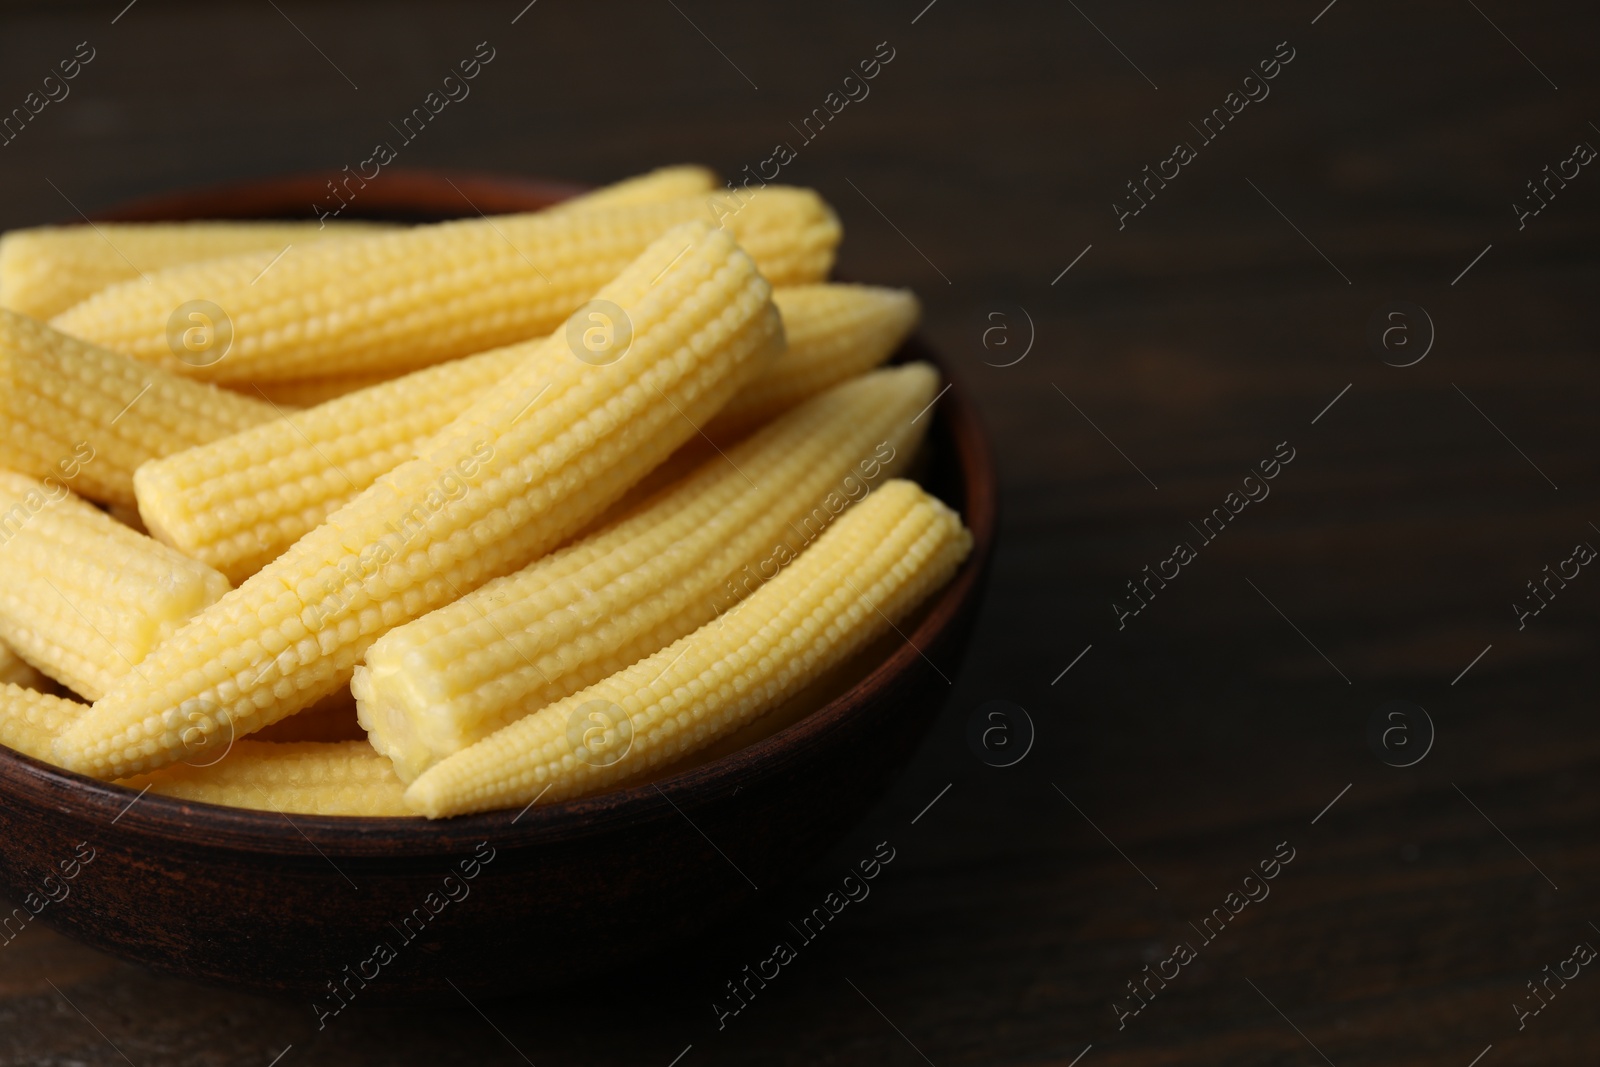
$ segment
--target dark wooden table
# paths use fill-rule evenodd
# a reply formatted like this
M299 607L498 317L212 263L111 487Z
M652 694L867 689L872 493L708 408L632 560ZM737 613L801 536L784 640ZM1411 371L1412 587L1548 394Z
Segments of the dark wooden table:
M1594 1064L1600 1033L1600 976L1570 960L1579 943L1600 944L1600 728L1593 713L1600 576L1569 562L1537 616L1528 586L1600 538L1595 296L1600 176L1570 160L1578 142L1600 145L1592 56L1600 19L1574 5L1493 3L1061 4L738 5L686 0L617 6L541 3L203 5L8 5L0 29L0 105L10 109L86 39L94 60L0 155L0 225L67 220L137 194L265 174L354 165L481 40L496 52L471 90L401 152L405 165L475 167L600 182L668 161L703 160L733 175L787 141L797 152L783 179L820 188L846 220L843 272L920 291L930 336L952 356L994 430L1005 489L1002 546L972 654L909 773L832 857L675 957L554 995L396 1011L358 1004L319 1034L309 1006L190 986L93 953L38 926L0 952L0 1061L9 1064L940 1064ZM882 840L897 857L871 890L720 1031L710 1004ZM997 698L1025 707L1037 736L1021 762L995 767L1027 731L1013 715L1010 750L969 745L969 722ZM798 128L860 62L892 49L893 59L807 142ZM1546 165L1567 170L1518 227ZM1292 53L1270 82L1244 80L1261 61ZM1271 482L1244 479L1291 449Z

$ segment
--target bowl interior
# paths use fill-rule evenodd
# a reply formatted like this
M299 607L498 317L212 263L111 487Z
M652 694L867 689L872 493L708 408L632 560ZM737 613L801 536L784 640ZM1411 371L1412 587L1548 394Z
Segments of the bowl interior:
M917 668L920 650L931 646L961 617L970 615L993 544L997 502L990 450L976 413L957 383L935 405L920 482L961 513L974 538L973 552L957 574L925 607L903 643L840 695L785 729L719 759L651 782L519 812L499 811L432 822L417 819L296 816L291 824L275 813L215 806L150 795L137 800L134 791L81 776L0 749L0 776L5 788L23 788L45 802L70 803L90 815L121 820L131 830L176 840L191 836L199 823L220 845L292 856L333 849L344 855L453 855L490 835L511 845L598 833L658 808L663 795L707 801L737 793L822 734L846 727L851 714L879 698L897 673ZM341 217L425 222L474 215L536 210L582 192L584 186L489 174L395 169L362 191ZM151 197L96 215L96 221L168 221L202 219L308 219L314 202L328 203L330 175L303 175ZM949 378L949 366L919 337L910 339L893 361L926 360Z

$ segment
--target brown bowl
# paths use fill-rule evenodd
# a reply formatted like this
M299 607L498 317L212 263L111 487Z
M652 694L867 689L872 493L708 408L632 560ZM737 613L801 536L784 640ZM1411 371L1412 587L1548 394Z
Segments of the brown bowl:
M970 559L921 615L905 641L842 694L788 728L721 759L642 785L562 803L439 821L288 816L136 794L0 749L0 892L43 921L97 948L183 977L313 998L332 1013L343 999L409 997L447 990L447 978L469 995L546 984L603 971L693 936L749 897L757 886L774 887L816 861L892 783L947 695L975 616L996 528L996 481L985 436L968 397L955 385L936 403L923 484L961 512L976 541ZM371 185L354 205L365 216L420 220L541 208L581 187L498 176L395 171ZM300 176L171 195L101 214L107 220L307 217L326 179ZM896 357L944 362L916 337ZM15 935L20 913L0 939Z

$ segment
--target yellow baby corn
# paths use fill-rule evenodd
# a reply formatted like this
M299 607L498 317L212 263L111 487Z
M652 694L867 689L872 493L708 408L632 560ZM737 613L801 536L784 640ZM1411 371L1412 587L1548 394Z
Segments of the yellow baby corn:
M918 322L920 311L917 299L910 291L862 285L816 284L775 290L774 300L783 316L789 349L769 371L735 396L706 429L707 436L722 444L734 440L804 400L881 364L899 347Z
M254 573L386 471L412 456L423 441L496 383L541 342L534 341L427 368L315 408L144 466L136 481L139 506L153 536L218 569L235 584ZM724 408L752 412L765 421L770 415L881 361L903 336L916 312L915 299L898 291L862 286L821 285L774 291L773 298L784 318L790 348L767 372L739 392ZM640 482L618 506L632 506L716 454L698 434L672 458ZM720 414L707 428L708 434L724 422ZM741 437L749 417L737 418ZM743 400L759 390L753 405Z
M631 322L631 345L619 356L549 359L538 351L428 443L422 456L396 468L156 650L135 678L106 695L54 748L63 766L111 779L188 759L299 711L349 682L354 665L381 634L530 562L572 534L675 448L782 349L781 323L767 283L728 232L697 223L671 229L598 294ZM569 342L560 330L544 346L558 352Z
M372 233L389 227L376 223L336 223L320 229L317 223L245 222L101 223L91 226L43 227L15 230L0 235L0 305L43 320L115 283L140 279L140 271L153 272L169 267L248 252L278 253L290 244L301 245L331 238Z
M51 749L54 739L88 709L86 705L52 696L13 684L0 683L0 745L36 759L53 763Z
M46 683L42 674L24 660L20 658L11 647L0 640L0 684L9 684L28 689L42 689Z
M711 170L699 166L685 165L662 168L606 186L555 205L548 212L586 210L671 200L711 192L717 188L717 178ZM396 371L365 374L316 377L295 380L228 383L230 387L251 396L260 396L279 405L301 408L308 408L393 379ZM266 267L270 261L262 259L261 266Z
M97 699L120 678L135 671L150 650L229 589L226 580L214 570L133 531L67 491L10 471L0 471L0 637L28 662L86 698Z
M887 629L949 578L970 549L970 536L952 511L909 482L894 480L847 513L807 551L733 611L617 674L520 720L432 767L408 787L405 800L417 811L433 818L573 797L677 760L756 718Z
M302 412L292 412L238 434L142 466L135 479L141 516L154 537L217 569L236 584L255 572L394 467L414 457L419 446L533 354L542 342L530 342L424 369ZM573 358L563 350L556 358Z
M696 165L679 165L659 168L570 199L548 209L551 213L655 202L707 194L718 188L718 178L709 168Z
M247 253L267 253L259 263L262 268L286 248L334 238L367 235L394 228L386 223L354 221L345 222L196 221L160 223L100 223L93 226L39 227L10 231L0 236L0 305L40 319L47 319L111 285L167 268ZM698 166L664 167L566 201L550 210L568 211L666 200L709 193L718 187L715 173Z
M107 503L134 504L133 472L143 462L223 437L276 417L271 405L188 380L68 336L17 312L0 309L0 466L36 476L65 480L79 494Z
M772 186L739 206L729 194L700 195L659 202L447 222L386 235L308 246L256 278L249 263L227 260L176 268L107 289L56 317L54 324L65 331L177 372L216 381L258 381L390 371L427 365L549 333L671 226L694 220L721 221L774 285L814 282L827 274L841 232L835 215L813 191ZM174 358L167 337L169 317L183 304L200 298L217 304L231 321L232 345L224 357L201 368Z
M288 814L336 816L414 816L403 800L404 787L387 762L364 741L276 743L240 739L212 766L198 766L213 757L204 757L191 764L179 764L120 782L125 787L184 800Z
M636 510L642 502L691 471L762 424L804 400L882 363L900 344L914 326L920 311L915 296L907 291L860 285L822 284L774 290L773 299L784 319L788 348L766 373L739 392L699 434L643 479L594 524L593 529Z
M844 508L896 473L910 459L929 420L910 421L937 391L937 373L924 363L871 374L815 398L703 467L630 517L390 632L373 645L353 679L360 717L376 750L390 757L402 779L410 782L426 768L531 712L596 682L700 627L760 586L822 532Z
M907 644L901 632L910 632L927 604L895 623L900 632L888 630L815 678L761 716L670 764L662 764L628 780L628 786L643 784L679 774L714 762L775 735L804 719L854 687L874 668Z

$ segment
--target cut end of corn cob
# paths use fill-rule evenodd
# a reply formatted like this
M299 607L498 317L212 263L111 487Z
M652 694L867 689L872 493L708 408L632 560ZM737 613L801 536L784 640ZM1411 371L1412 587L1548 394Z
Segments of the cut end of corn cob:
M144 462L223 437L276 417L271 405L191 381L73 338L17 312L0 309L0 465L37 477L63 480L81 495L108 503L130 505L134 503L133 472Z
M260 381L411 369L543 335L554 329L672 226L699 220L725 226L774 285L819 281L831 267L841 228L831 209L812 191L770 185L753 195L714 193L660 201L439 223L391 234L312 245L286 256L264 274L248 255L173 268L108 288L52 319L60 330L183 374L215 381ZM215 361L195 367L175 358L168 327L176 308L202 298L220 308L231 326L231 348Z
M333 224L253 222L183 222L154 224L102 223L92 226L41 227L10 231L0 236L0 305L37 318L49 318L112 284L140 278L140 271L150 272L174 266L248 252L278 252L290 245L373 232L390 227L380 223L358 222Z
M133 531L63 489L8 471L0 471L0 637L29 662L82 696L95 700L128 674L138 681L138 666L153 648L229 590L227 581L213 569Z
M696 472L630 516L381 638L369 651L352 685L362 722L375 748L390 757L402 779L410 782L430 766L522 717L642 659L730 608L806 548L845 508L894 476L913 455L929 420L912 421L937 391L938 373L923 363L868 374L813 399L721 457L714 455Z
M631 342L619 358L603 360L533 356L431 440L420 456L389 473L156 650L139 673L100 700L85 719L58 739L54 750L65 766L96 777L117 778L163 766L285 718L348 683L355 664L381 634L528 563L580 528L681 443L782 348L782 326L767 283L727 232L699 223L672 229L649 247L598 294L631 322ZM540 347L558 352L570 342L560 330ZM574 332L580 334L592 321L574 314Z
M432 818L559 800L589 792L669 763L707 745L766 712L885 631L949 578L970 550L971 538L954 512L910 482L893 481L850 510L796 561L729 613L640 662L508 726L429 769L406 789L406 800L415 810Z
M51 748L55 738L82 715L87 709L86 705L63 699L10 683L0 683L0 744L29 757L54 764Z
M289 814L332 816L389 817L414 815L403 801L403 786L388 763L363 741L273 743L240 739L220 760L208 766L176 765L118 783L128 788L190 801Z

